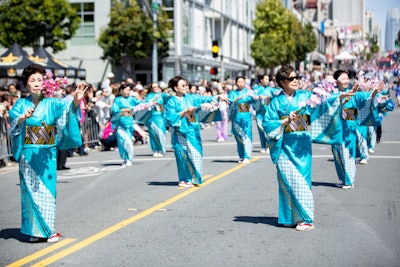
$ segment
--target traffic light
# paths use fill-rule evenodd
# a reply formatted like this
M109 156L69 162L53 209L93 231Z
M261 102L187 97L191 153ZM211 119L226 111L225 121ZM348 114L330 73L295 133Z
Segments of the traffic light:
M210 69L210 74L213 75L217 75L218 73L218 68L216 67L214 67Z
M54 36L52 30L53 30L53 26L45 22L42 22L41 24L42 28L44 35L43 33L44 41L44 47L48 47L53 45L53 40Z
M211 47L212 55L214 58L218 57L219 49L218 41L216 40L215 39L212 43L212 49Z
M398 48L398 44L399 44L398 40L395 40L395 48Z

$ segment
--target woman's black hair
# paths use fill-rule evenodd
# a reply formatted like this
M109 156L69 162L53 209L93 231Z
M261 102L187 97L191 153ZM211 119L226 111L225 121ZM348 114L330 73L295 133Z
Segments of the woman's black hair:
M345 73L345 74L349 75L348 74L346 71L342 70L338 70L334 72L333 76L335 80L339 80L338 79L341 75Z
M118 96L121 96L122 95L122 91L126 88L129 87L131 91L131 89L132 89L129 84L125 83L124 83L120 85L118 89Z
M290 74L294 71L294 68L290 65L284 65L278 70L275 76L275 80L278 86L282 88L283 88L281 82L286 79L289 78Z
M235 84L237 84L237 82L240 78L241 79L245 80L245 77L243 76L237 76L235 80Z
M182 80L186 80L182 77L180 76L177 76L173 77L173 78L169 80L168 84L169 88L170 88L175 91L175 87L177 86L179 81Z
M45 70L42 66L35 64L33 64L28 66L23 70L22 77L22 82L24 86L26 86L29 78L32 74L39 73L43 75L45 75Z

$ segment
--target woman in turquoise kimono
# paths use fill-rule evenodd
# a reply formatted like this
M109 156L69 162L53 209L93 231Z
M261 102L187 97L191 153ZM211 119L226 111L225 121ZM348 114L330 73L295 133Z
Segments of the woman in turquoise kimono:
M165 107L165 116L167 123L173 130L171 132L173 141L178 173L178 177L179 181L178 186L188 188L202 184L203 168L203 154L201 137L200 132L201 128L196 111L201 108L201 104L208 103L215 101L219 98L223 99L222 95L213 97L194 94L190 94L187 81L180 76L176 76L169 81L169 86L176 94L169 99Z
M328 139L323 134L331 133L333 135L338 133L328 128L338 124L335 122L339 112L340 102L339 95L331 97L313 108L309 105L305 105L311 96L311 91L299 90L299 78L291 66L286 65L281 67L276 74L276 81L279 87L283 88L279 95L272 99L267 107L263 125L269 141L271 158L277 169L277 176L279 188L279 211L278 222L288 227L294 227L300 231L310 230L314 229L314 201L311 188L312 176L312 151L311 146L313 141L323 143L324 138ZM313 121L316 125L313 131Z
M151 112L151 116L149 120L145 123L147 127L149 136L150 144L151 149L153 153L153 157L163 157L166 152L166 124L164 116L164 107L170 96L162 93L160 88L157 83L153 82L150 86L150 92L146 96L146 101L153 101L154 105Z
M111 120L113 125L113 129L116 129L117 143L120 156L123 161L123 166L127 167L131 166L134 155L133 138L132 140L134 129L134 121L133 117L134 107L142 102L134 97L130 96L130 92L131 88L128 84L122 84L119 89L119 96L115 98L114 102L111 109L112 116Z
M228 100L230 104L230 118L232 121L232 132L235 138L238 152L239 156L239 163L244 164L249 164L252 156L252 121L251 104L255 103L258 98L253 91L245 87L245 78L240 76L236 78L237 89L229 92L228 96Z
M259 98L257 102L253 105L256 112L256 119L257 127L259 135L261 147L261 153L268 153L268 147L266 135L262 125L265 113L265 108L270 102L273 97L275 92L278 91L277 88L273 88L269 86L269 76L266 74L264 74L259 76L260 83L256 86L253 89L255 93Z
M19 163L19 170L21 197L22 219L21 232L29 236L29 242L57 242L60 237L55 228L56 205L57 147L62 150L78 147L82 144L78 121L81 115L79 105L87 86L83 83L76 88L73 103L67 103L57 98L47 97L41 100L45 71L40 65L30 65L24 69L21 80L30 93L26 98L19 99L10 111L10 116L13 144L13 153L15 158Z
M343 143L332 146L332 151L334 158L336 171L340 182L337 186L343 189L353 189L356 175L356 164L357 124L363 125L367 125L366 118L372 118L374 108L373 99L380 89L375 90L371 95L371 92L357 92L351 97L342 100L341 108L342 110L342 117L341 121L343 134ZM350 91L348 74L344 70L339 70L334 73L334 78L337 82L339 92L346 92ZM356 83L353 90L359 86Z

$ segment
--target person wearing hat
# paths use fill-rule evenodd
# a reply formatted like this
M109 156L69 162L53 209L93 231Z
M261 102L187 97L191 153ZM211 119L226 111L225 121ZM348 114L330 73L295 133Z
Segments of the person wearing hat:
M106 77L106 79L102 82L101 87L102 90L111 89L112 82L115 76L114 73L110 72L109 72Z
M133 89L133 96L137 99L141 101L143 100L145 96L144 95L144 89L143 85L139 82L138 82Z

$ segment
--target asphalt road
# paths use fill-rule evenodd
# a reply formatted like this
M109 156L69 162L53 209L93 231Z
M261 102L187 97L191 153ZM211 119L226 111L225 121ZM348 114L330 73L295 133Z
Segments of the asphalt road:
M68 158L70 170L58 172L57 214L56 227L63 237L57 244L42 243L32 244L26 242L27 237L20 233L20 197L17 165L0 169L0 266L239 266L400 266L400 109L396 108L383 122L383 137L367 165L357 165L357 178L354 190L342 190L336 187L337 179L330 147L325 145L313 145L313 190L315 202L315 231L300 232L277 225L278 195L275 167L267 154L260 154L257 131L253 131L254 138L253 159L251 164L239 166L234 139L231 135L227 143L216 143L214 128L203 130L205 183L202 187L190 189L178 189L177 184L177 171L173 152L169 150L165 158L153 158L148 145L135 145L136 156L132 167L123 168L117 151L104 152L91 150L88 156Z

